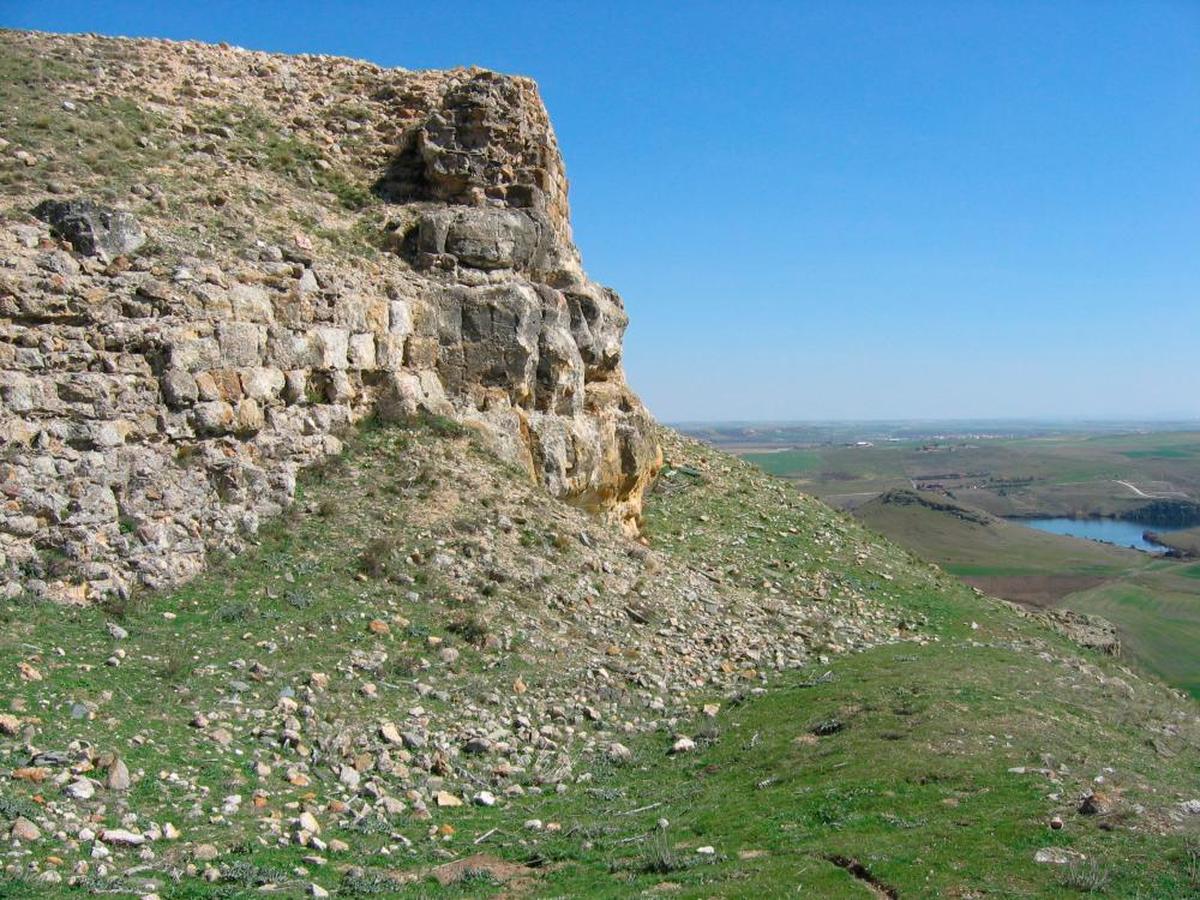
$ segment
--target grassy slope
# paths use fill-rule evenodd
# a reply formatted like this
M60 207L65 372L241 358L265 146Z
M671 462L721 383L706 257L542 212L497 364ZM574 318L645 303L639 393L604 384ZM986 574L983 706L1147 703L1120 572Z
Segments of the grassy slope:
M1100 615L1118 625L1128 655L1139 664L1176 686L1200 697L1200 659L1193 649L1200 640L1200 582L1192 574L1193 563L1157 559L1131 550L1068 537L1041 533L1001 520L977 525L936 510L871 501L855 510L855 515L874 529L993 594Z
M560 793L529 794L490 808L435 809L432 823L406 817L353 824L328 806L333 790L324 777L299 788L281 778L290 757L239 730L227 752L199 739L187 723L191 709L220 709L235 659L266 658L270 671L250 691L267 697L315 668L333 671L349 644L366 643L364 619L389 605L386 587L358 578L362 534L354 523L385 515L400 530L421 502L389 492L387 479L421 448L433 455L474 453L460 440L387 432L369 434L358 456L304 487L304 506L326 511L277 523L254 551L173 594L151 597L123 612L130 635L121 667L103 665L117 645L106 635L104 611L8 607L0 637L0 691L37 715L39 748L84 739L121 753L135 772L147 772L127 799L100 794L91 808L110 827L130 808L153 820L174 820L185 832L179 843L158 843L149 870L128 880L91 873L89 887L103 890L151 879L161 896L239 895L267 882L296 895L314 880L342 894L428 895L430 866L482 849L532 867L526 889L535 894L621 896L668 881L685 896L773 894L792 889L820 896L870 896L864 884L834 860L854 859L902 896L1055 895L1097 878L1115 895L1186 896L1200 887L1184 835L1174 832L1168 817L1175 804L1194 795L1197 764L1195 708L1104 659L1082 659L1073 647L815 504L789 502L774 482L743 464L689 442L666 441L672 471L649 505L649 534L670 565L702 568L732 582L763 585L764 602L821 603L792 593L791 573L820 571L906 612L919 639L832 658L815 669L777 677L765 693L752 680L738 694L710 698L723 706L717 717L626 740L635 756L626 766L587 760L588 779ZM311 851L258 838L271 816L294 816L302 803L318 813L328 838L344 838L353 849L320 868L303 860ZM448 633L446 603L435 586L416 585L422 600L404 605L414 636ZM183 869L196 843L210 840L224 847L218 884L184 876L178 885L158 873ZM1074 814L1075 799L1101 772L1122 797L1120 813L1101 819ZM511 684L515 671L534 681L540 668L516 657L471 659L467 669L480 684ZM346 682L335 681L326 714L353 721L381 715ZM1033 853L1046 845L1072 848L1102 862L1100 870L1034 864ZM9 780L2 815L34 811L46 788ZM10 896L78 893L17 880L10 873L0 886ZM408 702L385 686L409 678L397 670L384 678L384 710L400 719ZM680 729L698 737L699 752L670 758L666 752ZM497 887L479 872L449 892L485 896ZM212 823L220 798L237 791L247 798L240 811ZM32 848L43 859L53 844L68 868L88 852L43 841ZM0 741L8 771L28 759L21 743ZM498 492L511 482L512 473L479 457ZM19 660L34 660L45 680L23 682L14 671ZM73 720L68 709L82 699L99 704L95 719ZM557 833L527 831L521 823L534 817L563 824ZM276 770L263 780L247 770L249 758L270 759ZM1051 768L1055 776L1009 773L1016 765ZM185 786L154 777L160 770L181 773ZM531 546L553 566L554 547ZM1054 813L1067 821L1060 832L1047 828ZM116 872L138 862L126 855ZM248 803L261 790L262 809Z
M1116 577L1146 565L1149 558L1137 551L1035 531L1020 525L993 518L984 524L967 521L949 514L918 505L899 505L875 500L856 508L855 516L880 533L892 536L922 557L938 563L955 574L977 576L1032 576L1074 574Z
M1160 533L1160 542L1167 546L1174 548L1192 557L1200 557L1200 528L1194 528L1181 531Z

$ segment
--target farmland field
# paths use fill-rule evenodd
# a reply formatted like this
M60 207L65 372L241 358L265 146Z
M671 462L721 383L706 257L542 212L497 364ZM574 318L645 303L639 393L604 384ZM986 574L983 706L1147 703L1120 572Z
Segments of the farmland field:
M1147 505L1150 500L1183 501L1200 499L1200 432L1105 435L1078 434L1027 438L955 436L869 442L870 446L827 444L780 451L743 453L744 457L768 471L797 482L803 489L837 506L851 508L890 488L923 488L949 493L960 501L1000 516L1036 516L1126 515Z

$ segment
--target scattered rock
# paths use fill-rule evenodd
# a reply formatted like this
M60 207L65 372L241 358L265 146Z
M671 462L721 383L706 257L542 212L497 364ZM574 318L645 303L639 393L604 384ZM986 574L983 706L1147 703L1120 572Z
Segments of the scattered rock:
M106 786L109 790L122 792L131 789L131 775L124 761L116 756L108 769L105 781Z
M1078 806L1078 812L1083 815L1108 815L1114 810L1114 804L1111 798L1106 792L1092 791L1084 795Z
M1044 864L1067 865L1088 859L1085 854L1065 848L1052 847L1039 849L1035 854L1033 861Z
M84 801L91 799L95 793L95 787L92 781L86 778L80 778L71 782L64 788L64 792L73 799Z
M99 835L99 840L106 844L131 847L140 846L146 843L145 835L121 828L102 830Z
M633 758L633 752L626 746L618 742L612 742L607 747L605 751L605 755L608 760L615 764L623 764L631 762Z
M400 746L404 743L404 739L395 724L391 722L387 722L380 726L380 737L389 744L396 746Z
M672 745L671 754L680 754L693 752L696 748L696 744L694 740L687 736L679 736Z
M22 816L18 816L15 820L10 830L10 836L14 839L27 843L33 842L39 840L41 836L41 831L33 822Z
M310 811L303 811L298 818L297 824L300 829L314 835L319 835L321 832L321 827L315 816Z

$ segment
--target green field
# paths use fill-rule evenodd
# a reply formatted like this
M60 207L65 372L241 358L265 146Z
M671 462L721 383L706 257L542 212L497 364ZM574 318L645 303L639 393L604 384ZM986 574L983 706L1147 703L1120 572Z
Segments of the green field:
M820 468L823 464L823 458L819 452L811 450L789 450L748 455L747 459L770 474L791 477Z
M1200 640L1200 592L1177 592L1161 581L1143 577L1104 585L1068 596L1061 602L1075 611L1097 614L1119 625L1126 650L1158 676L1200 698L1200 666L1196 649Z

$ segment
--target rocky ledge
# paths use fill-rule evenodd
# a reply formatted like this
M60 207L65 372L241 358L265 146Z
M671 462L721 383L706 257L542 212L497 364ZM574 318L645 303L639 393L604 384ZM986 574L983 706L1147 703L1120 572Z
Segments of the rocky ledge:
M447 416L479 429L501 453L558 496L639 531L643 492L661 462L649 415L624 381L620 349L627 318L619 295L587 279L571 237L564 167L549 119L532 80L475 69L419 73L326 57L288 57L206 45L1 32L3 52L29 56L31 75L13 117L37 113L45 127L13 128L0 146L10 202L0 225L0 561L4 591L80 601L142 585L161 587L195 575L213 547L236 549L293 499L297 470L341 449L340 431L367 417ZM78 137L74 144L46 140L60 126Z

